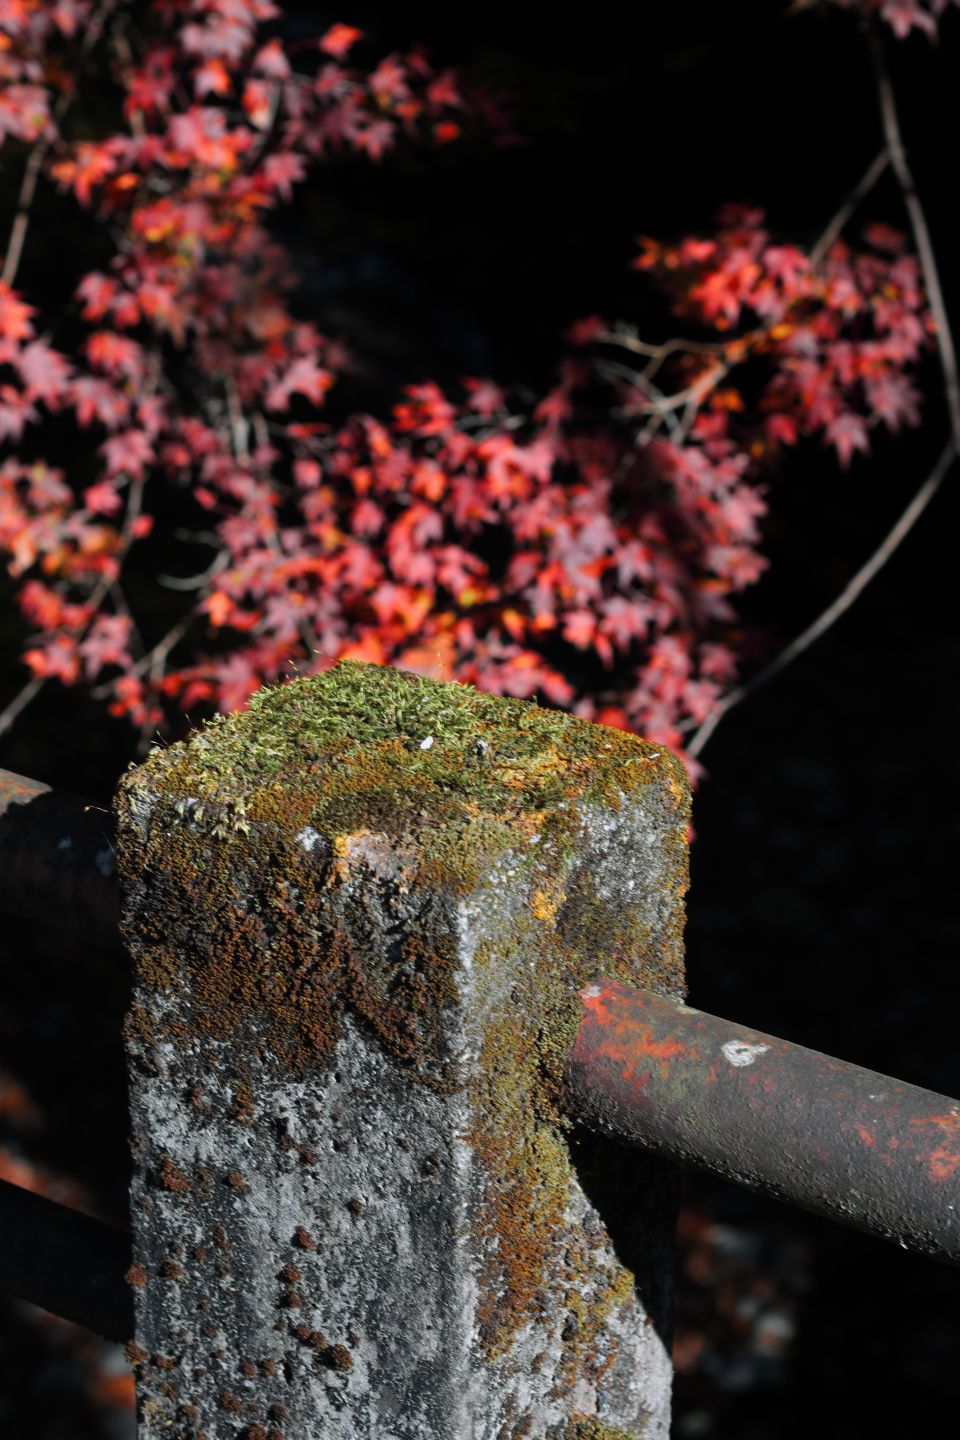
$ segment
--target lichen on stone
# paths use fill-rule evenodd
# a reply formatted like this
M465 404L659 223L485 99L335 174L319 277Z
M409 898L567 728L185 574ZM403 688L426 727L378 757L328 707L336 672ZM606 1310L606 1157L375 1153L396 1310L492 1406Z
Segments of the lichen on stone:
M620 1428L605 1424L595 1416L574 1417L562 1440L638 1440L638 1437L629 1434Z
M257 1062L299 1075L329 1065L347 1013L420 1085L467 1092L473 1121L469 1137L486 1193L475 1222L483 1259L478 1321L485 1354L500 1357L523 1327L542 1316L548 1290L579 1318L568 1348L572 1367L600 1381L609 1362L596 1346L610 1308L630 1303L630 1273L620 1264L598 1273L590 1240L565 1238L573 1175L559 1090L563 1062L577 1025L579 988L601 975L678 994L682 988L682 898L686 885L687 782L681 765L669 752L625 733L521 701L380 667L345 662L320 675L259 691L243 713L218 718L181 744L156 750L120 788L120 865L128 897L126 927L142 993L128 1024L131 1048L141 1060L161 1048L235 1040L232 1121L248 1124ZM473 1048L462 1045L463 1010L483 1016ZM619 1440L619 1431L570 1431L571 1440Z

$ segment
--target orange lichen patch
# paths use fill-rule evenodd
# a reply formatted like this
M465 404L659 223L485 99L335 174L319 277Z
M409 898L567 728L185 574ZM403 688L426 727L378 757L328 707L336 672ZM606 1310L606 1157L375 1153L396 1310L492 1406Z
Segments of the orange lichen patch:
M485 1203L475 1216L480 1247L487 1255L481 1286L479 1317L481 1342L492 1357L508 1347L521 1319L543 1311L561 1236L565 1234L564 1221L571 1180L570 1158L558 1127L541 1123L537 1092L523 1072L523 1057L529 1034L529 1019L513 1010L487 1029L480 1066L481 1078L470 1141L486 1177Z
M243 1081L235 1087L231 1103L231 1116L241 1124L252 1124L254 1117L253 1095L250 1085Z
M547 887L541 887L534 892L531 902L531 912L534 918L546 924L551 924L555 921L559 909L565 897L565 893L559 886L554 894Z
M168 1191L178 1193L187 1193L191 1188L191 1183L188 1177L173 1161L169 1156L164 1156L161 1160L158 1167L158 1176L160 1185Z
M607 1425L594 1416L573 1416L561 1440L636 1440L636 1438L619 1428Z
M338 1344L329 1348L325 1358L330 1367L341 1373L346 1373L352 1370L354 1362L351 1353L345 1346Z

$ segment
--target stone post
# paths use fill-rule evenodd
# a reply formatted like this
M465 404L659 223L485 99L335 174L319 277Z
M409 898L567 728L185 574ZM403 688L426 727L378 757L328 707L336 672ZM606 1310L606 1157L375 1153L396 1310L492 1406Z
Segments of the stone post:
M681 995L687 791L678 761L636 738L528 704L349 661L317 676L259 692L245 713L215 720L185 743L157 750L124 781L117 803L125 937L137 971L127 1030L132 1114L135 1337L141 1440L618 1440L667 1436L670 1377L668 1326L674 1195L669 1171L571 1129L561 1110L560 1073L577 1025L579 987L601 976Z

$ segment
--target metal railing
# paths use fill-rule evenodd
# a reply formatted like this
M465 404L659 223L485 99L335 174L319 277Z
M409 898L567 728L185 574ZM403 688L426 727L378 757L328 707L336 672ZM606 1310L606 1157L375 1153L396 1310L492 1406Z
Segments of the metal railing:
M645 991L599 980L582 992L582 1022L566 1066L570 1118L629 1144L711 1172L741 1185L820 1213L941 1261L960 1262L960 1102L715 1017ZM121 950L112 818L101 807L0 770L0 909L82 932L98 945ZM125 1233L9 1184L0 1182L0 1288L116 1340L132 1335L132 1308L128 1283L129 1238Z

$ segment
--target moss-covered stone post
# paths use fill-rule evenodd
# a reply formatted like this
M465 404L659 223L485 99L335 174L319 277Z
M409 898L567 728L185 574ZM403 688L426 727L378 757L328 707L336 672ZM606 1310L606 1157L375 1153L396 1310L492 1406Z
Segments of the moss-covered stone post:
M577 1024L579 988L602 975L680 995L688 797L681 767L662 747L532 705L373 666L345 663L319 676L260 691L245 713L215 720L185 743L158 750L124 782L118 800L124 931L137 973L127 1029L132 1112L135 1341L141 1440L618 1440L667 1436L670 1374L667 1331L674 1214L672 1177L652 1163L571 1130L561 1108L560 1073Z

